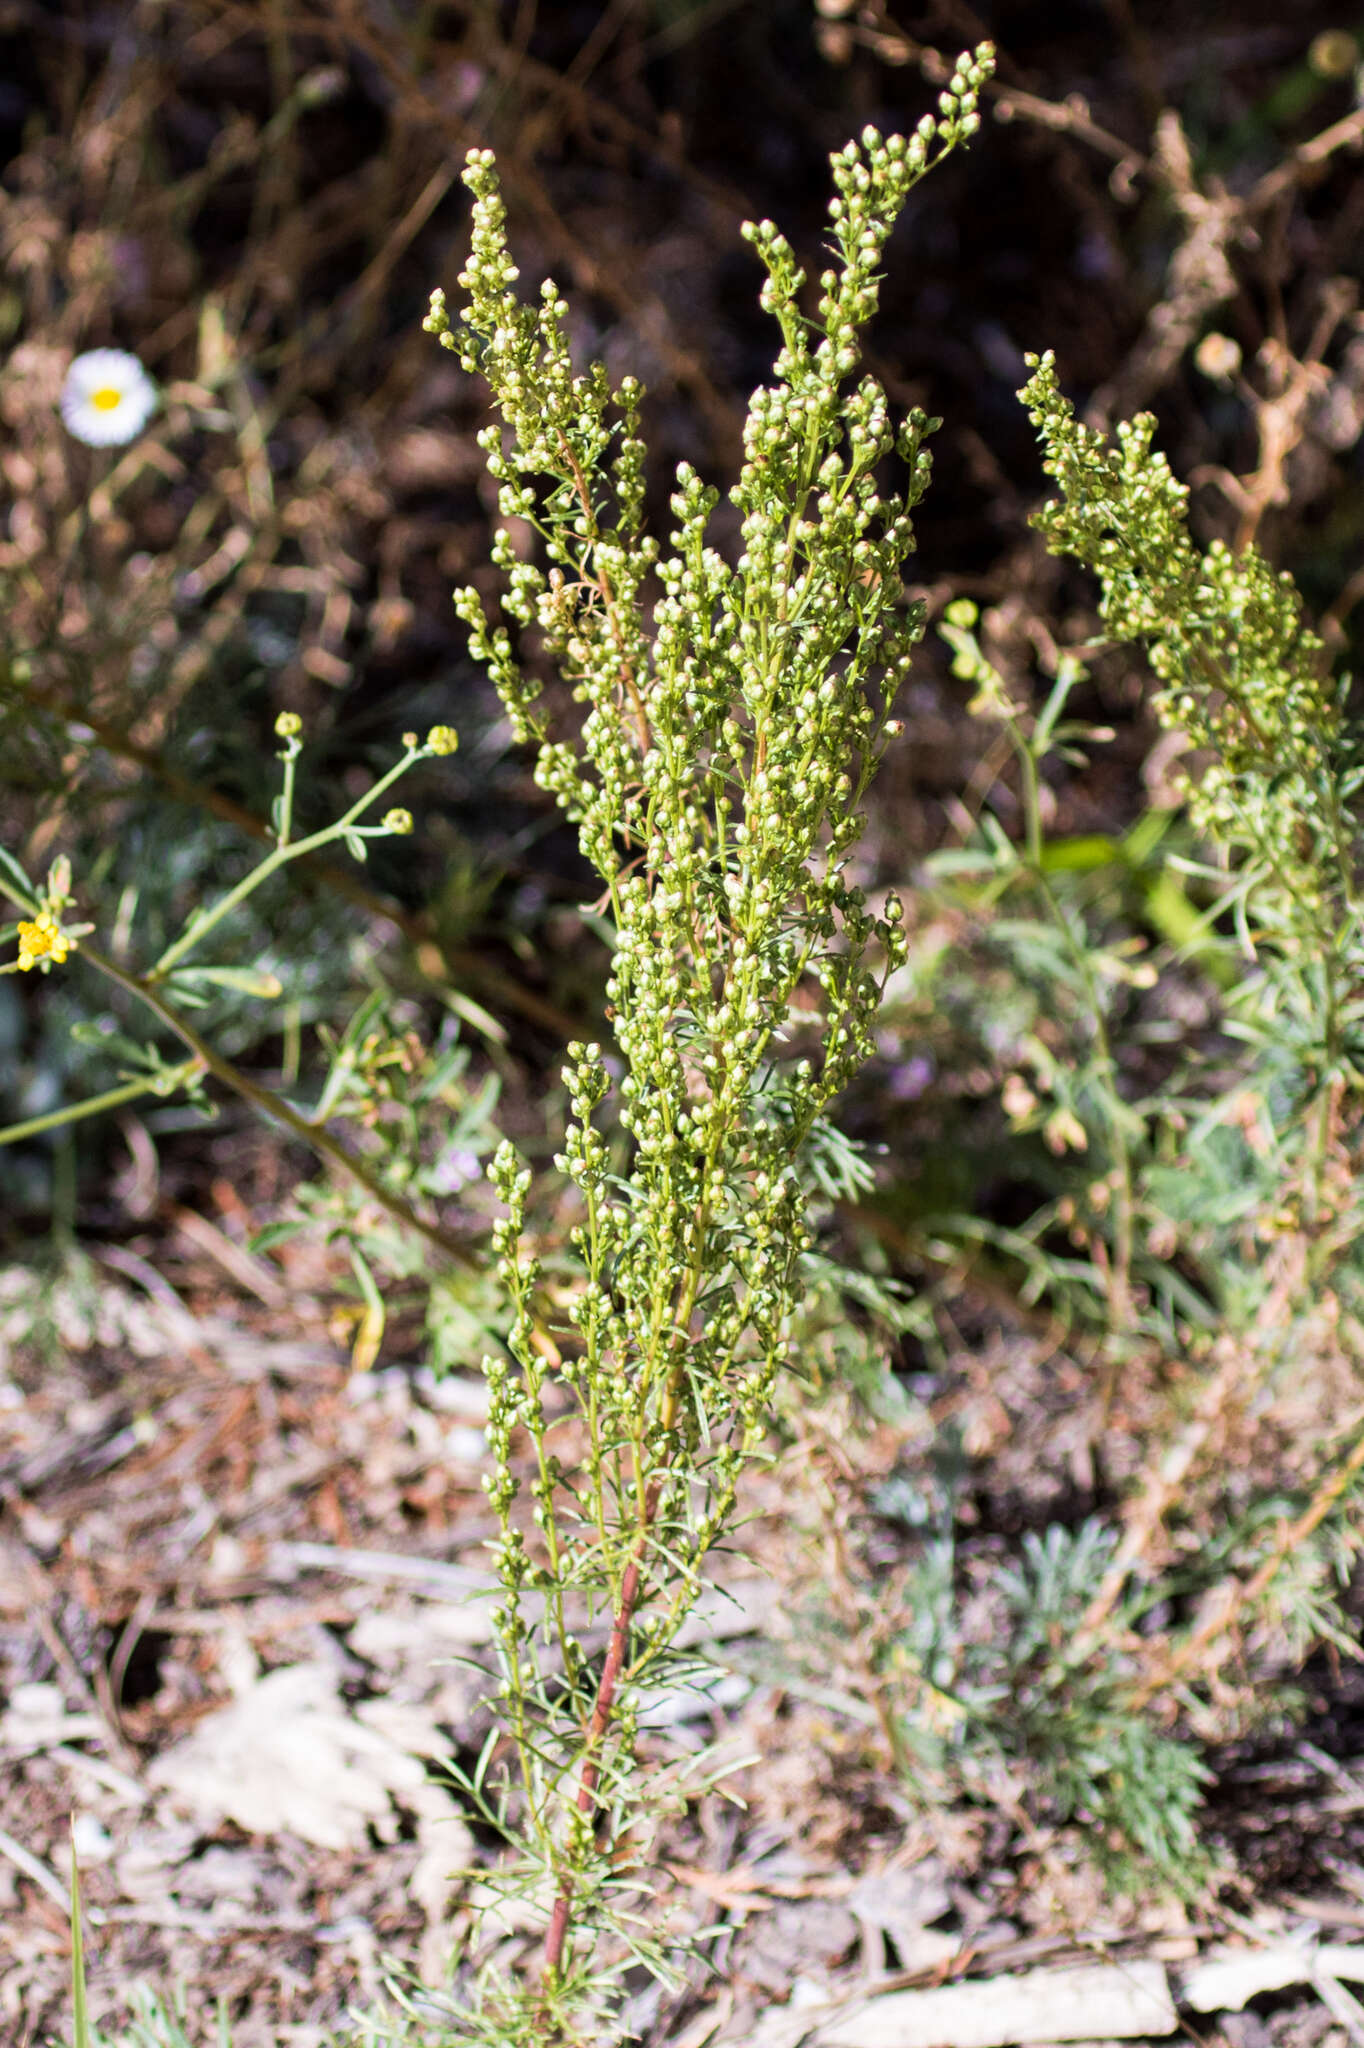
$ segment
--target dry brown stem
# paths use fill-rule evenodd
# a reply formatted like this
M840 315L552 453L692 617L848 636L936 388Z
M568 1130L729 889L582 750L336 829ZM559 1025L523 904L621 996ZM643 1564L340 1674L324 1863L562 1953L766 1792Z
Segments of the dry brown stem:
M742 422L736 408L720 394L698 355L675 341L666 309L656 298L643 299L628 286L618 267L603 265L562 220L525 153L504 150L499 157L500 173L505 189L533 220L551 256L566 267L577 288L606 298L636 330L645 332L678 386L692 395L721 442L727 446L736 439ZM348 3L321 16L301 12L297 25L351 46L376 65L401 103L405 117L419 129L434 130L447 148L462 152L487 140L466 118L432 95L388 39L378 33L355 5ZM636 143L646 138L651 148L663 155L658 139L645 130L631 136ZM236 14L251 19L255 9L238 5Z
M1078 1632L1080 1642L1097 1633L1107 1620L1130 1575L1146 1551L1169 1506L1176 1497L1205 1446L1248 1362L1244 1347L1224 1338L1217 1346L1222 1355L1218 1368L1201 1393L1188 1423L1147 1476L1141 1492L1127 1514L1124 1535L1099 1588L1081 1620Z
M1346 1460L1320 1483L1306 1510L1292 1523L1282 1524L1272 1552L1248 1578L1235 1581L1225 1588L1222 1599L1154 1674L1149 1675L1130 1698L1133 1711L1140 1710L1153 1696L1193 1670L1203 1673L1216 1669L1230 1652L1229 1634L1241 1612L1265 1593L1288 1558L1314 1533L1364 1464L1364 1417L1357 1417L1352 1427L1359 1429L1359 1435ZM1206 1655L1212 1645L1216 1654Z
M1293 493L1287 473L1288 461L1303 440L1311 407L1331 380L1323 359L1339 327L1354 309L1359 287L1352 278L1329 279L1322 290L1322 306L1308 344L1300 359L1280 340L1272 337L1263 344L1258 355L1270 389L1262 394L1241 379L1239 392L1254 415L1259 444L1259 460L1253 474L1240 479L1214 466L1194 473L1194 481L1214 480L1241 514L1234 545L1239 552L1254 543L1266 511L1291 503Z

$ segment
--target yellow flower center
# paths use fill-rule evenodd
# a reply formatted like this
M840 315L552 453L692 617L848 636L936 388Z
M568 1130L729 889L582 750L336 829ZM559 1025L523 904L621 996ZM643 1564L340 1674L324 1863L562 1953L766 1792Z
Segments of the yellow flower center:
M70 939L49 911L41 910L34 921L19 921L17 934L19 949L18 964L21 970L28 971L41 960L49 957L57 964L64 962L70 949Z
M90 402L95 409L102 412L113 412L123 402L124 394L121 389L111 386L104 386L90 392Z

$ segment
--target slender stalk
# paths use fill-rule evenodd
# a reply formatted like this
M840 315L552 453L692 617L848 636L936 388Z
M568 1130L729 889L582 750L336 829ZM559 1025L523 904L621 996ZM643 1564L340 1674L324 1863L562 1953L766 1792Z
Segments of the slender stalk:
M149 1093L167 1095L185 1084L205 1069L198 1054L183 1063L160 1074L141 1077L76 1104L51 1111L0 1130L0 1146L8 1145L120 1106Z
M642 1564L662 1488L662 1474L654 1478L647 1493L640 1525L622 1580L621 1592L589 1726L585 1734L583 1759L575 1802L576 1812L585 1815L591 1811L600 1777L599 1750L610 1723L619 1682L627 1654L631 1627L639 1598ZM572 1912L573 1881L566 1875L556 1896L543 1946L545 1978L552 1980L561 1968Z
M599 1750L608 1730L629 1645L630 1632L639 1603L644 1556L655 1524L666 1473L666 1459L641 1486L638 1525L622 1578L611 1633L590 1721L585 1733L575 1810L584 1816L592 1810L600 1777ZM554 1903L545 1938L544 1965L546 1980L552 1980L560 1970L570 1924L574 1888L571 1876L565 1875ZM683 1372L679 1362L671 1369L662 1398L661 1419L665 1437L675 1426ZM694 1306L700 1279L699 1265L693 1269L684 1292L684 1304L675 1319L675 1327L685 1329Z
M1364 1465L1364 1428L1343 1464L1321 1482L1310 1504L1293 1524L1283 1523L1273 1549L1247 1580L1234 1582L1220 1603L1167 1659L1163 1667L1145 1680L1130 1698L1133 1711L1142 1709L1156 1693L1167 1688L1196 1661L1214 1640L1230 1627L1242 1609L1262 1596L1287 1560L1312 1535Z
M341 819L299 841L288 843L285 839L213 907L201 913L161 955L147 977L148 983L164 979L176 962L196 946L224 918L281 867L318 850L356 829L356 821L409 769L415 756L409 749Z
M1116 1064L1104 1014L1103 1000L1087 952L1079 943L1043 867L1043 839L1038 762L1033 748L1014 718L1007 722L1021 770L1027 860L1034 880L1085 989L1098 1057L1097 1071L1107 1103L1108 1135L1116 1166L1117 1184L1114 1212L1113 1260L1106 1288L1110 1336L1116 1337L1129 1322L1131 1307L1131 1272L1134 1244L1134 1192L1131 1154L1123 1124L1125 1106L1117 1090Z
M583 1031L582 1020L566 1016L545 999L471 950L454 947L444 939L429 912L414 910L367 886L352 872L292 845L288 849L303 873L363 911L394 923L412 944L418 969L435 980L441 970L464 979L505 1007L512 1008L566 1040ZM26 693L35 704L72 724L84 725L106 750L146 770L176 799L199 808L257 840L271 841L270 824L221 792L179 774L155 749L144 746L122 729L77 709L52 692L29 685ZM20 907L31 916L35 905L24 900Z

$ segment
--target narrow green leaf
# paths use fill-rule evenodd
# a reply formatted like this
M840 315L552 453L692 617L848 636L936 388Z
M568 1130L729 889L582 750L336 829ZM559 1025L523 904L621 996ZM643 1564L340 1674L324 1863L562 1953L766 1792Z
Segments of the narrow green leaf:
M273 998L283 994L283 985L274 974L256 969L220 966L177 969L169 976L169 983L184 999L188 991L201 984L229 989L261 998Z
M4 848L0 846L0 880L16 891L25 901L25 907L35 905L41 892L32 882L18 861Z
M1042 848L1041 866L1045 873L1096 871L1123 861L1122 843L1107 835L1078 835L1071 837L1047 841Z
M248 1248L254 1254L259 1254L291 1239L306 1227L302 1218L287 1218L278 1220L266 1226L249 1239Z
M70 1846L70 1917L72 1948L72 2000L74 2048L93 2048L88 2016L79 1879L73 1825Z

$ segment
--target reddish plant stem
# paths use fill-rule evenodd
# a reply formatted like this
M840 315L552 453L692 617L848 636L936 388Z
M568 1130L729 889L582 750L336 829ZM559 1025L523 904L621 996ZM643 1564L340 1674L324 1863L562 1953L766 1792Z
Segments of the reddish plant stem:
M655 1478L647 1491L641 1524L622 1580L619 1600L586 1739L585 1751L575 1803L577 1812L586 1814L593 1805L600 1776L599 1750L610 1723L616 1691L627 1654L630 1630L639 1596L643 1556L657 1510L662 1477ZM546 1978L556 1975L561 1965L571 1915L573 1891L572 1880L566 1877L556 1898L545 1938L544 1961Z

